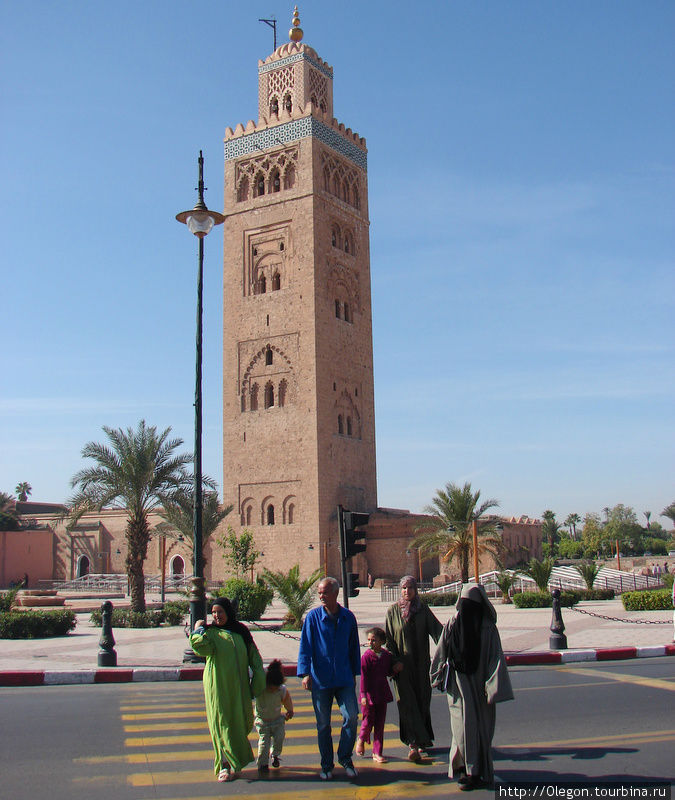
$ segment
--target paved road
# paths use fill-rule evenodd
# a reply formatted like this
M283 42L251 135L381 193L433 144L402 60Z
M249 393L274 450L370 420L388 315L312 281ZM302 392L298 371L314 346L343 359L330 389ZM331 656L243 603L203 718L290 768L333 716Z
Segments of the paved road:
M240 781L225 785L216 784L212 770L212 751L204 717L202 687L197 683L126 684L106 686L71 686L0 689L0 767L3 797L91 800L210 800L228 795L263 800L393 800L397 798L437 798L460 794L456 784L447 780L446 766L449 725L444 696L434 695L433 714L438 746L424 765L413 765L405 760L406 751L396 736L397 711L391 706L385 737L385 750L392 761L379 767L369 758L357 760L359 779L351 784L338 769L333 784L322 784L317 777L317 752L310 700L296 679L288 679L298 714L288 726L283 765L272 781L259 781L254 767L249 767ZM658 658L611 663L518 668L511 670L517 701L499 705L494 761L499 781L674 779L672 757L675 728L672 712L675 687L672 658ZM494 798L493 792L476 792L478 798Z

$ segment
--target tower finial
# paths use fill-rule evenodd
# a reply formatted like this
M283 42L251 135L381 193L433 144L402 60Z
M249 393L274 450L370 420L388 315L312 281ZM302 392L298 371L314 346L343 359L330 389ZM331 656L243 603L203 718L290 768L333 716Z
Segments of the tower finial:
M300 42L304 36L303 31L300 27L300 21L298 9L297 4L294 9L292 24L293 27L289 30L289 39L294 42Z

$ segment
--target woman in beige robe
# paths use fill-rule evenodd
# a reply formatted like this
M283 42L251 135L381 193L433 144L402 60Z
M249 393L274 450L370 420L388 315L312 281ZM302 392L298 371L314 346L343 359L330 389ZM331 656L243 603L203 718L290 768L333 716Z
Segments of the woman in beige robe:
M449 777L457 777L461 790L468 790L492 784L494 779L492 744L495 726L495 703L513 699L513 692L496 624L496 613L483 587L474 583L463 586L455 618L446 623L430 669L432 685L446 692L450 714L452 740L449 757Z

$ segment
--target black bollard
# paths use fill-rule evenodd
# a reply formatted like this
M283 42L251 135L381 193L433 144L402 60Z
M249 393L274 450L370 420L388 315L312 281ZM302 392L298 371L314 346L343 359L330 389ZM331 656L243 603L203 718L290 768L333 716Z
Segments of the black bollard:
M552 634L549 638L549 647L553 650L567 649L567 638L564 633L565 627L562 616L560 601L560 589L557 588L552 590L552 619L550 629Z
M111 601L107 600L101 604L102 618L102 633L99 642L100 649L98 655L98 666L107 667L117 667L117 655L114 648L115 642L112 631L112 615L113 605Z

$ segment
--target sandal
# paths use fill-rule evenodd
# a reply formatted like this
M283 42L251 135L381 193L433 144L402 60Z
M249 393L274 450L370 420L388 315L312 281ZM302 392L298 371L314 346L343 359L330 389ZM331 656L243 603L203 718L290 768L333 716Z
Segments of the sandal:
M218 782L225 782L231 780L231 774L229 768L223 768L219 773L217 777Z
M359 739L357 742L355 750L356 755L361 756L363 756L365 752L365 749L363 740Z
M388 762L387 758L381 755L375 754L373 754L372 757L375 762L379 764L383 764Z
M419 750L416 748L411 747L408 756L408 760L413 762L418 763L422 760Z

